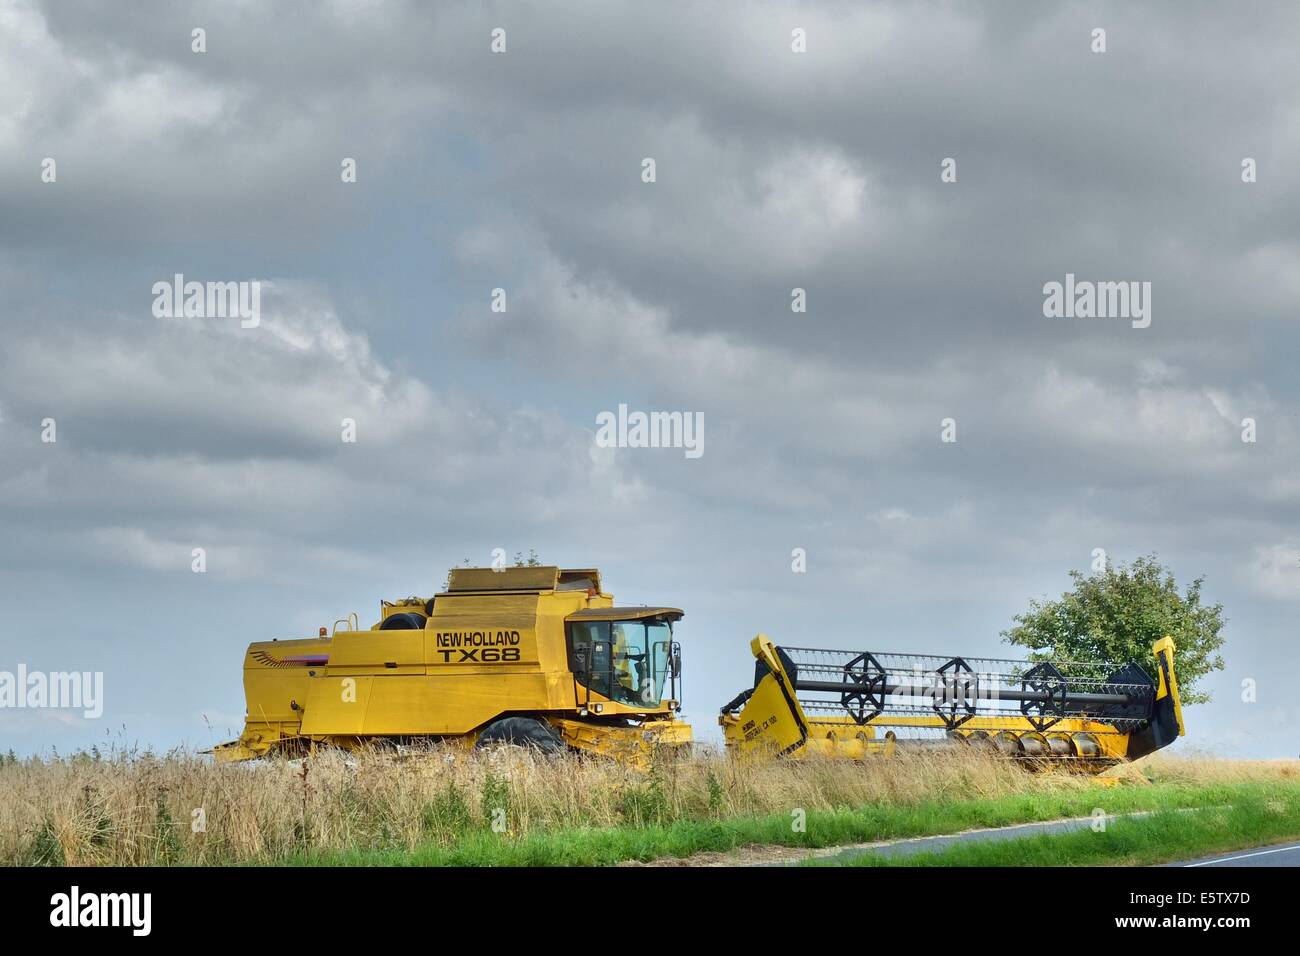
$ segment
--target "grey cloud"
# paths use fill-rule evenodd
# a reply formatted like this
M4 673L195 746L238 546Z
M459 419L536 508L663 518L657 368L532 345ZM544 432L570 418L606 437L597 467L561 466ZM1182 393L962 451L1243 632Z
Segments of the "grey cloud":
M161 743L191 732L195 698L238 713L238 648L252 636L287 636L402 591L433 591L450 562L536 547L546 560L601 564L618 597L684 605L694 718L706 735L713 708L745 679L744 642L757 629L800 641L986 653L1028 598L1058 591L1099 545L1119 559L1154 550L1229 605L1231 665L1201 729L1242 720L1233 685L1239 674L1296 664L1287 631L1300 591L1295 300L1300 288L1292 14L1286 5L1105 5L723 4L161 4L125 11L96 4L14 2L0 11L0 323L0 594L16 628L0 649L98 659L104 642L134 654L158 639L151 614L172 613L176 658L201 670L186 694L158 691L124 667L109 677L135 689L132 719ZM148 287L178 270L198 279L264 279L274 284L261 329L150 317ZM705 413L706 456L592 447L595 415L620 403ZM1044 319L1041 286L1064 275L1153 282L1153 326ZM100 643L40 612L69 592L99 608ZM208 579L188 574L190 546L207 543L214 557ZM1281 732L1260 728L1248 751L1280 753ZM509 54L487 53L488 30L508 28ZM39 420L59 418L60 443L40 445ZM339 159L357 156L360 183L339 183ZM1108 28L1108 54L1087 52L1091 27ZM38 162L58 157L59 184L39 183ZM189 53L189 28L208 29L209 53ZM338 441L343 415L358 418L358 445ZM809 54L788 52L793 26L809 30ZM808 548L809 574L790 574L789 551ZM939 160L957 157L958 184L939 183ZM939 443L939 419L957 418L958 444ZM1259 160L1259 183L1239 182L1241 157ZM791 287L807 288L809 313L790 313ZM1241 417L1258 418L1259 442L1240 442ZM641 157L657 158L659 182L640 183ZM507 287L509 312L489 313L488 294Z

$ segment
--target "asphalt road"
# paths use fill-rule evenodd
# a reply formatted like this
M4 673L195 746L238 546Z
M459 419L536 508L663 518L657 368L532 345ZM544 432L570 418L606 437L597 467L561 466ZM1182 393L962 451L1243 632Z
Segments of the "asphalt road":
M955 844L964 843L1009 840L1040 834L1066 833L1089 827L1093 821L1092 816L1067 820L1018 825L1000 828L966 831L959 834L919 838L892 842L851 847L823 855L819 854L816 859L845 861L867 854L891 857L903 856L921 852L941 851Z
M1293 843L1249 849L1245 849L1197 860L1168 864L1177 867L1204 867L1208 866L1225 867L1300 867L1300 844Z
M969 831L957 834L858 846L818 855L818 859L844 862L866 854L895 857L922 852L941 851L955 844L1016 839L1039 834L1060 834L1088 828L1094 820L1090 817L1020 825L1001 828ZM1290 843L1241 850L1209 857L1167 864L1176 867L1227 866L1272 867L1300 867L1300 844ZM1129 817L1146 816L1146 812L1122 815Z

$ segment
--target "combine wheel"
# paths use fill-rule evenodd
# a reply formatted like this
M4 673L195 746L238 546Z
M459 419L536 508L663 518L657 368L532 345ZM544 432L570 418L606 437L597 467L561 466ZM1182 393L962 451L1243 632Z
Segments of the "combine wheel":
M549 724L535 718L525 717L505 717L492 722L479 734L474 746L477 751L493 745L509 745L534 749L545 755L561 754L566 748L559 735Z

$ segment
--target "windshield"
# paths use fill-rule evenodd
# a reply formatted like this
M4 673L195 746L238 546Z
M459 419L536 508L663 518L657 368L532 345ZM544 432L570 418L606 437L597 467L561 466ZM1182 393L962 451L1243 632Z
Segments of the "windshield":
M672 631L669 622L652 620L648 621L581 622L574 623L571 633L574 651L590 646L591 670L588 684L592 690L616 701L634 706L657 705L662 701L663 688L668 674Z

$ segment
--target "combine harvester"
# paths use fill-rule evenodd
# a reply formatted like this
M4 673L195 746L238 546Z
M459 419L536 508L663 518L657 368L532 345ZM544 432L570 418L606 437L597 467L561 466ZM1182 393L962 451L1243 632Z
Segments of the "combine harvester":
M573 748L645 767L657 751L690 747L692 728L680 720L681 653L672 628L684 613L672 607L618 607L602 587L598 570L542 567L452 569L446 590L432 597L382 603L380 621L364 631L354 615L311 639L253 642L244 656L246 726L239 739L214 748L218 759L237 762L277 752L298 755L324 744L352 750L366 743L404 744L437 738L474 746L514 744L553 753ZM1098 768L1166 746L1182 731L1170 640L1156 644L1157 684L1138 666L1038 664L911 657L777 647L762 634L751 643L757 660L755 684L725 707L720 718L729 750L746 756L823 755L858 758L895 749L903 733L942 733L1022 757L1070 759Z
M873 753L893 753L899 746L960 743L985 747L1012 757L1039 762L1067 762L1080 769L1099 771L1165 747L1184 733L1174 665L1174 642L1167 636L1153 645L1155 681L1138 663L1035 662L859 652L777 646L762 634L750 643L756 660L754 684L722 708L720 719L728 749L738 755L860 758Z
M243 660L247 726L238 740L214 748L218 759L233 761L255 758L276 751L299 755L322 743L352 750L366 742L400 744L433 738L457 740L471 747L503 742L557 753L568 747L645 766L656 749L689 746L692 728L679 719L680 649L671 632L683 611L666 607L615 607L612 595L603 592L597 569L505 568L452 569L446 591L428 599L413 598L381 605L381 620L369 630L359 630L355 615L314 639L251 643Z

